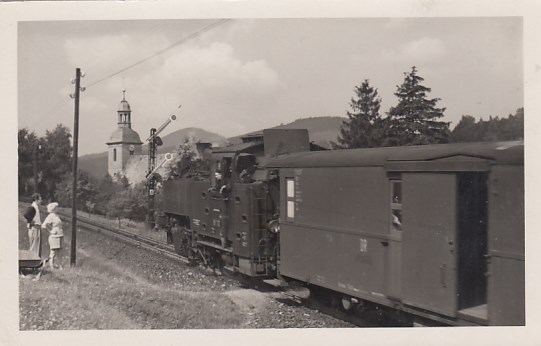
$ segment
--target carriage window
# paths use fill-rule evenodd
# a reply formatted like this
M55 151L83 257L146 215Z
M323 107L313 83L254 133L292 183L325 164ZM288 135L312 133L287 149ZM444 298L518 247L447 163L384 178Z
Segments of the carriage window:
M397 203L401 204L402 197L401 188L401 181L391 181L392 202L393 203Z
M391 220L390 222L392 231L402 231L402 203L401 180L390 180L390 190L391 194L390 198L391 210Z
M286 186L287 192L286 196L287 200L287 218L288 220L292 220L295 216L295 192L294 179L292 178L286 178Z
M286 179L287 183L287 195L288 199L290 198L294 198L294 180L292 179Z

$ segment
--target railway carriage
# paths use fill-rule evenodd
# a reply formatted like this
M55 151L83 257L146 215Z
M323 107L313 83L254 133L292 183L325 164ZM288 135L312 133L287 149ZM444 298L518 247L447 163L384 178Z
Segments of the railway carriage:
M280 273L283 276L343 293L345 298L359 298L398 308L447 323L466 323L508 325L524 325L524 189L523 146L521 142L454 144L392 148L362 149L292 154L274 159L266 166L279 171L281 191Z
M200 259L208 264L260 278L278 277L284 282L325 289L341 296L345 302L367 301L411 313L416 316L448 324L501 325L521 325L525 324L524 309L524 163L523 142L472 143L329 151L313 151L306 130L265 130L262 136L244 137L243 143L228 147L207 149L206 154L209 171L198 177L164 182L163 210L170 220L165 226L171 234L177 251Z

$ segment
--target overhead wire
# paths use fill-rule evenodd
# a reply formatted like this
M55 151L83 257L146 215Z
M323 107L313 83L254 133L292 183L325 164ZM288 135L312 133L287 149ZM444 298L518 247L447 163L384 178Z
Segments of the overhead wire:
M37 121L35 121L32 125L34 126L50 118L54 111L55 111L66 104L70 101L71 97L65 96L67 97L63 98L58 102L42 116L38 117Z
M91 73L91 71L96 65L103 64L105 58L106 60L107 56L107 55L100 54L99 59L94 59L90 65L86 65L84 69L86 72ZM149 28L144 31L141 35L150 36L160 29L162 27L166 24L160 23L153 25Z
M132 64L87 85L86 88L88 88L98 84L115 76L147 61L170 50L199 36L217 27L222 25L231 20L232 19L222 19L195 32L152 54ZM41 117L39 117L39 120L34 123L34 125L38 124L47 119L52 115L54 111L68 102L70 99L67 95L65 99L63 98ZM155 29L158 26L153 26L151 30Z
M162 54L171 49L179 45L189 41L229 21L231 19L222 19L202 29L185 37L178 41L156 52L151 55L136 62L109 75L87 85L87 88L91 87L115 76L130 69L143 63L157 56Z

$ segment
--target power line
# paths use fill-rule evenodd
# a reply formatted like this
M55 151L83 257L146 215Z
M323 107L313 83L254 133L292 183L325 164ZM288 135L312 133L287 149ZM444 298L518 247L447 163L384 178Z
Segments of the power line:
M87 88L91 87L97 84L115 76L125 71L143 63L177 46L195 38L206 32L207 32L231 20L229 19L222 19L186 37L159 51L122 69L92 83L86 86Z
M103 63L104 59L108 56L102 54L100 57L102 59L95 59L91 64L86 66L84 70L88 73L91 73L91 70L97 65ZM145 31L144 30L144 35L148 36L153 33L157 31L161 27L165 25L163 23L159 23L154 25Z
M58 102L48 111L42 116L37 119L32 125L33 126L34 126L49 118L54 113L52 112L58 109L62 106L63 106L70 101L70 98L66 96L66 97L62 99Z
M196 32L191 34L188 36L153 54L126 67L101 79L98 80L86 86L86 88L91 87L108 79L121 73L145 62L177 46L195 38L231 20L232 19L223 19L211 24ZM67 97L62 99L34 123L32 125L34 126L49 118L53 113L57 109L67 103L71 99ZM160 25L156 25L148 31L154 30Z

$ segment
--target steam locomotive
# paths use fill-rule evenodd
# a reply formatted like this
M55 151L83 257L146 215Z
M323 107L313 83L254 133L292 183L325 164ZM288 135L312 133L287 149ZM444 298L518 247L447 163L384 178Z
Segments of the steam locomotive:
M312 290L322 289L340 296L345 307L366 302L406 312L422 319L453 325L525 325L524 188L524 150L522 142L471 143L341 150L323 150L310 142L305 129L266 129L262 134L243 137L240 144L216 148L200 143L197 148L202 158L197 165L186 168L179 178L163 182L161 208L166 217L161 223L178 253L200 261L206 265L256 278L277 278L288 285L301 285Z

